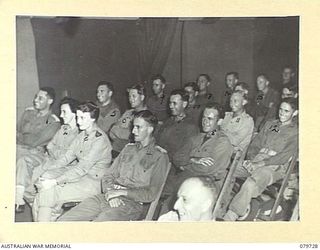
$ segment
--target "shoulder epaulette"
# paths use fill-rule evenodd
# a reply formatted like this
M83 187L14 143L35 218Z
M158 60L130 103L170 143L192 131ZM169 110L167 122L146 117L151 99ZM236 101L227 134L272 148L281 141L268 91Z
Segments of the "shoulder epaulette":
M35 110L33 106L29 107L28 107L24 110L26 111Z
M167 155L167 150L166 150L163 148L157 145L154 147L157 149L162 153L166 153Z

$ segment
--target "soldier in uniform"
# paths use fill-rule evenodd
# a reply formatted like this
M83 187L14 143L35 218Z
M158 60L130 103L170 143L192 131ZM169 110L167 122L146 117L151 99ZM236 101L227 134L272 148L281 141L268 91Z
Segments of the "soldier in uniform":
M159 217L158 221L211 221L213 214L213 209L217 199L218 191L215 184L215 180L207 176L197 176L186 179L181 185L177 193L177 199L174 205L174 211L171 211Z
M222 105L224 112L229 112L231 111L230 106L230 99L235 87L238 82L239 78L239 76L238 72L228 72L227 74L226 72L225 81L226 88L224 91L222 96L221 97L220 104Z
M247 177L239 192L236 195L229 206L229 210L224 217L224 220L229 220L234 221L245 214L252 198L259 196L264 191L266 187L284 178L290 160L297 151L298 143L298 132L297 123L292 120L298 113L297 100L294 98L287 98L282 100L279 110L279 118L280 119L266 122L263 128L253 140L248 149L247 158L242 167L236 170L235 177Z
M268 77L264 74L260 74L257 78L257 84L258 92L255 99L255 113L253 117L253 118L255 122L255 129L258 133L262 127L267 120L272 120L276 118L278 107L279 109L280 96L278 92L269 86L269 82Z
M110 128L113 124L117 122L121 115L119 106L114 101L112 97L114 92L114 88L112 83L104 81L100 81L98 84L97 89L97 96L98 104L100 112L99 113L99 117L97 123L100 128L106 133L108 133Z
M146 104L148 108L152 113L156 115L160 123L161 122L162 122L168 118L168 96L164 92L166 84L166 80L162 75L158 74L154 75L151 79L152 85L152 90L154 95L148 98Z
M200 118L203 111L204 104L199 103L198 99L199 89L198 85L194 82L189 82L185 84L184 89L187 94L188 94L189 98L188 105L186 109L186 113L193 121L196 126L199 126L200 124Z
M172 91L170 97L169 105L171 112L171 117L167 119L157 132L156 138L159 145L168 151L169 157L172 163L175 157L175 153L184 145L188 142L189 138L190 137L198 133L199 129L187 115L185 111L188 104L188 100L189 98L185 91L181 89L177 89Z
M227 135L233 146L235 150L239 149L243 151L249 144L251 140L254 128L254 123L252 117L246 113L245 109L245 105L247 104L246 96L240 91L235 91L231 96L230 101L230 105L232 112L226 112L223 120L220 126L223 133Z
M44 171L40 166L46 161L53 160L58 160L60 156L64 154L69 148L72 141L78 135L79 131L76 122L76 109L79 103L79 102L71 98L66 97L61 101L60 106L60 116L62 119L64 124L62 126L57 132L53 138L46 147L46 151L44 152L36 150L30 150L29 154L22 157L17 161L16 184L16 206L15 211L19 213L23 212L25 203L23 199L26 190L27 188L29 198L33 199L34 193L35 191L33 186L34 182Z
M43 151L45 146L52 138L60 127L60 121L58 117L52 113L51 107L54 102L55 98L55 92L53 88L47 87L42 87L35 96L33 102L33 106L26 109L23 114L18 124L16 141L17 145L17 149L16 156L18 160L23 154L28 154L30 149L38 149Z
M212 93L209 93L208 88L211 83L211 79L209 75L207 74L200 74L197 79L197 84L199 88L199 94L197 98L198 104L203 105L207 104L209 102L213 102L214 100Z
M165 180L165 174L169 161L165 150L156 145L153 135L154 129L158 122L156 117L148 110L144 110L135 114L133 122L133 132L135 142L127 144L115 160L105 176L103 183L104 193L96 195L85 200L59 218L59 221L118 221L139 220L143 212L143 203L149 203L154 200L162 184Z
M99 109L93 102L86 102L77 106L77 122L81 131L72 142L68 150L62 155L58 159L46 162L43 167L46 171L39 179L37 185L39 192L36 196L33 205L33 211L34 221L52 221L60 214L62 204L68 201L80 201L86 198L101 192L101 180L111 162L111 146L107 135L97 126L96 121L99 115Z
M113 151L113 158L115 158L124 147L130 140L130 136L132 129L132 121L135 113L139 111L147 109L145 102L146 95L144 86L140 84L136 84L129 88L128 89L129 102L131 106L131 109L127 110L118 120L111 128L109 134L112 143Z

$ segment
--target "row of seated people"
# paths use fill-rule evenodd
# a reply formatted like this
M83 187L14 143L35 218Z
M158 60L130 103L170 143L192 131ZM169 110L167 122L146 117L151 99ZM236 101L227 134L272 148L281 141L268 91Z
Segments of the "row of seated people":
M51 114L50 107L54 100L54 91L50 88L42 88L36 95L33 108L25 111L17 132L17 171L16 204L17 211L23 206L26 193L32 197L36 194L33 204L34 221L54 220L59 214L62 203L69 200L82 200L100 192L100 182L104 175L103 195L90 198L88 202L107 205L117 210L112 214L90 217L90 220L114 220L113 216L118 215L116 219L127 220L136 219L136 217L119 216L118 208L131 202L133 207L141 212L141 203L152 201L159 186L159 181L163 175L164 168L170 160L173 164L165 190L177 190L176 186L170 189L170 181L183 173L188 178L203 173L218 180L228 165L232 152L236 149L245 149L250 142L254 128L252 118L245 113L246 97L243 91L236 91L231 95L230 106L233 111L223 118L223 113L217 104L210 104L204 108L202 123L202 133L186 112L190 98L184 90L175 90L170 94L169 103L171 117L159 125L156 117L145 106L143 89L139 84L129 89L129 99L132 109L125 112L108 131L112 146L107 135L98 125L102 109L90 102L79 105L75 100L68 98L62 101L60 108L64 124L60 129L58 119ZM270 151L278 156L284 154L283 158L279 157L282 165L292 150L286 150L294 142L285 140ZM274 121L264 132L272 131L279 138L281 125ZM297 109L290 100L281 105L289 106L292 119L296 114ZM86 201L82 203L60 219L82 207L86 208ZM119 155L110 168L112 147L114 156ZM98 100L102 87L109 87L105 84L100 84L97 93ZM113 110L109 117L120 116ZM51 141L49 135L58 130ZM40 142L29 143L34 138ZM131 138L134 144L127 144ZM124 213L130 216L125 208ZM134 128L131 132L132 120ZM77 123L81 132L77 131ZM37 192L33 184L37 184ZM263 149L268 152L268 147Z

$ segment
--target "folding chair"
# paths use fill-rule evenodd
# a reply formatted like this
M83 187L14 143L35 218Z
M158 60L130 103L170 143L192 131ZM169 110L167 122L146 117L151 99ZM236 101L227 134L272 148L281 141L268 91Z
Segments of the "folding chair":
M167 179L167 177L171 168L171 164L169 161L169 164L167 166L166 172L162 182L162 184L158 192L154 201L152 202L151 202L144 220L146 221L150 220L150 221L152 220L158 204L160 197Z
M243 162L246 153L246 149L243 154L242 150L238 150L232 155L233 160L230 166L225 178L221 189L218 196L213 212L213 219L214 221L217 217L220 211L228 205L223 203L225 196L229 194L230 194L233 186L232 184L233 182L233 176L237 167Z

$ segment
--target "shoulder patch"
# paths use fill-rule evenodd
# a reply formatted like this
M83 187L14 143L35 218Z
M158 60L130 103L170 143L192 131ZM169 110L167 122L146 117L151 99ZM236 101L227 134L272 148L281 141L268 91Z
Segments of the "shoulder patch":
M157 145L154 147L157 149L162 153L166 153L167 155L167 151L163 148Z
M51 116L49 117L54 118L52 119L56 122L60 122L60 120L55 114L51 114Z
M103 136L101 135L103 134L98 131L97 130L95 136L98 137Z
M35 110L33 106L29 107L28 107L24 110L26 111Z

